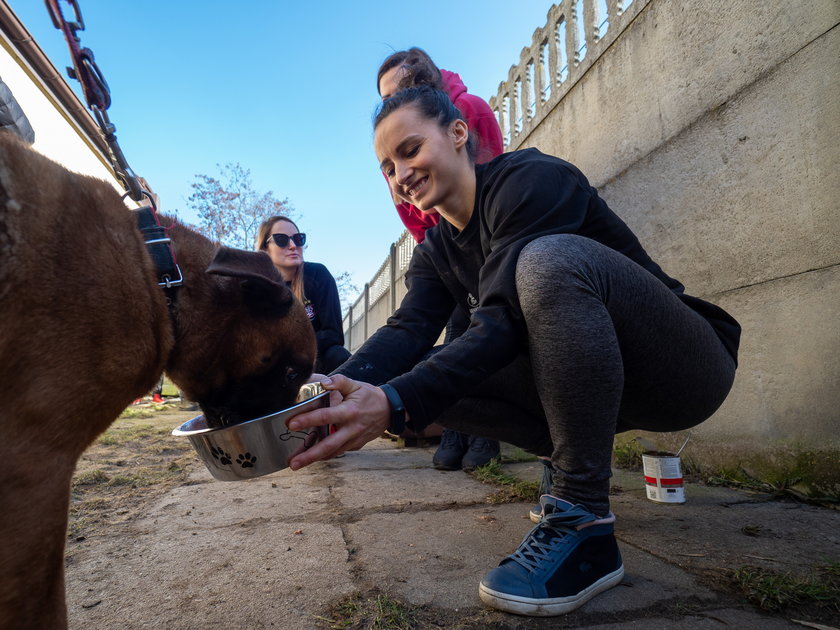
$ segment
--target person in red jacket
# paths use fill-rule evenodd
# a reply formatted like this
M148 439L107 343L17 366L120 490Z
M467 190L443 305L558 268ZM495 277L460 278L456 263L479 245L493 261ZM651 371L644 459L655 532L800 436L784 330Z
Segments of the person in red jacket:
M444 91L463 116L476 143L476 164L485 163L503 152L503 142L501 132L496 116L484 100L469 93L459 75L437 67L425 51L415 47L391 55L381 64L377 76L377 88L382 99L386 99L401 89L414 86L427 85ZM406 228L419 244L423 242L426 230L438 224L440 218L436 211L422 212L409 203L400 200L392 195L398 213Z
M377 89L383 101L404 88L424 85L444 91L462 115L476 144L475 163L485 163L503 152L503 142L500 128L495 115L487 103L479 97L469 94L466 87L458 74L438 68L426 52L419 48L414 47L407 50L393 53L381 64L377 76ZM433 457L433 467L442 470L472 470L487 463L500 454L499 441L469 435L450 429L444 429L439 447ZM409 203L401 200L392 192L397 212L406 228L419 244L423 242L427 230L439 224L440 216L435 210L422 211ZM449 342L464 332L469 325L469 313L462 308L456 307L447 326L445 342Z

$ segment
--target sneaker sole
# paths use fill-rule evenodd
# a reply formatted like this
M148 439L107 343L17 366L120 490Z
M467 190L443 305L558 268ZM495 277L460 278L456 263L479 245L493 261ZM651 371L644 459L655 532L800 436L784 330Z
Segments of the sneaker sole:
M437 470L448 471L454 471L462 469L460 466L447 466L449 465L434 463L433 461L433 468Z
M479 467L484 466L496 461L500 461L500 456L495 456L484 462L480 463L472 463L462 464L462 469L467 472L471 472L475 470Z
M479 598L488 606L511 613L528 616L556 616L570 612L581 606L596 595L611 588L619 583L624 575L623 564L619 569L603 577L576 595L558 598L549 598L541 599L522 597L496 591L479 584Z

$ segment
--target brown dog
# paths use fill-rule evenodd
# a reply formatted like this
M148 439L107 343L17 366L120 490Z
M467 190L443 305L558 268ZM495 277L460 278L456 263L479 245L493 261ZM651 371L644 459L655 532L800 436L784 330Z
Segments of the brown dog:
M163 370L207 415L229 421L266 414L289 405L310 374L315 356L314 334L305 313L264 253L225 249L167 218L174 249L185 279L170 313L139 229L114 189L104 182L72 173L5 133L0 133L0 526L0 628L65 628L63 564L71 477L80 454L135 399L150 391Z

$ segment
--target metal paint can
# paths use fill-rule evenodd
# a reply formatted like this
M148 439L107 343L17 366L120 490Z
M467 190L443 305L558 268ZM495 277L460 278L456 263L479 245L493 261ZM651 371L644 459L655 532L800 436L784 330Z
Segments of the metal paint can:
M645 482L646 495L649 500L659 503L680 504L685 502L684 483L679 456L669 452L654 451L642 453L643 471Z

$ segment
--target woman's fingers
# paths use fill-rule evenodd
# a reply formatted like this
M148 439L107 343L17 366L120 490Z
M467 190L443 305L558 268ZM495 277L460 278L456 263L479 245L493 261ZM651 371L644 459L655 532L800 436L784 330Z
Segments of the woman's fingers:
M336 432L300 453L294 455L289 462L289 467L293 470L297 470L314 462L334 457L343 452L341 448L342 443L341 439Z
M339 412L339 406L334 407L326 407L299 414L290 419L287 425L290 430L297 431L315 428L329 424L339 424L339 416L344 412Z
M390 414L387 399L379 388L338 375L321 382L325 389L339 392L343 398L338 404L332 407L320 409L296 416L289 421L289 429L298 430L329 424L336 424L337 430L303 452L295 455L290 461L290 468L296 470L317 461L334 457L349 450L358 450L368 442L380 436L388 425Z
M338 374L330 377L326 377L319 381L324 389L332 391L338 391L345 397L354 391L358 390L365 384L348 378L342 375Z
M289 421L288 426L291 430L299 430L332 424L340 424L346 421L345 417L348 410L340 405L346 397L359 389L363 384L340 375L332 377L325 377L320 383L324 389L331 392L330 407L323 408L297 415Z

